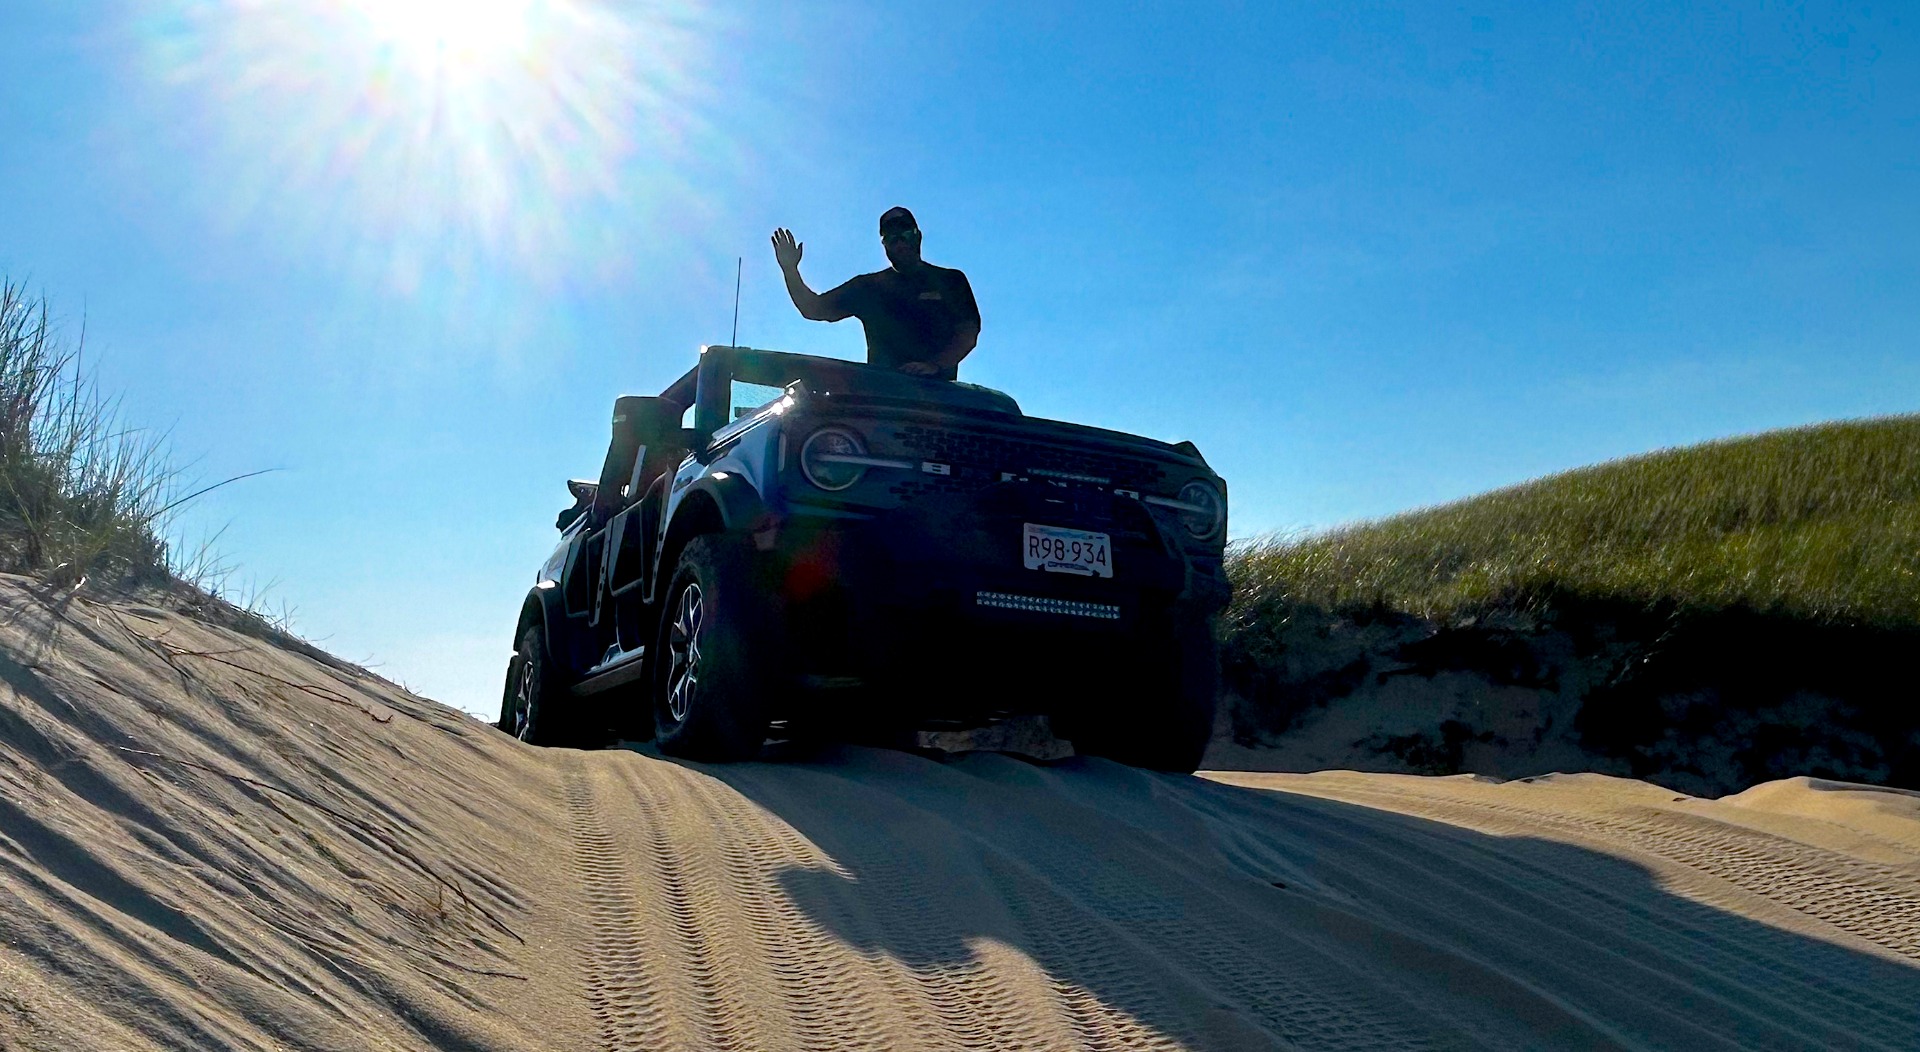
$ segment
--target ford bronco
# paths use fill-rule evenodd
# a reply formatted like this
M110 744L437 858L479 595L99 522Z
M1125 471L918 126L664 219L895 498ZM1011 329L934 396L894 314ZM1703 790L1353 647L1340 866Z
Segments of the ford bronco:
M751 758L770 736L983 724L1014 713L1044 714L1077 751L1149 768L1191 772L1199 763L1213 727L1217 661L1212 622L1230 594L1223 568L1226 488L1194 447L1026 416L1009 396L983 387L904 375L854 362L738 347L709 346L695 367L657 396L617 399L610 448L598 479L569 482L575 503L559 515L560 543L540 570L519 614L498 727L534 744L589 744L615 735L656 740L663 753L709 762Z

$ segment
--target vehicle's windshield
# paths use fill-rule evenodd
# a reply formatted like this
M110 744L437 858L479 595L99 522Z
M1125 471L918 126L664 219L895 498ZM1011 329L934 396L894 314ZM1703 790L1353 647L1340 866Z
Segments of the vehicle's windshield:
M728 419L733 420L749 415L784 394L784 387L749 382L737 379L731 385Z

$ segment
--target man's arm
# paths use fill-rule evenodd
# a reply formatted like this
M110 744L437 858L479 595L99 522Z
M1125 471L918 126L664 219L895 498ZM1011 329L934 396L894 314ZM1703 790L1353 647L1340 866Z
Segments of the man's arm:
M953 339L935 358L932 363L940 370L955 368L976 346L981 327L980 315L970 284L962 272L954 271L957 281L958 310L961 315Z
M803 244L797 242L789 230L781 227L773 233L772 242L778 264L783 273L787 289L794 304L803 317L812 320L828 322L840 321L852 315L839 301L843 298L834 294L838 289L823 296L812 291L801 276L798 269L803 253Z

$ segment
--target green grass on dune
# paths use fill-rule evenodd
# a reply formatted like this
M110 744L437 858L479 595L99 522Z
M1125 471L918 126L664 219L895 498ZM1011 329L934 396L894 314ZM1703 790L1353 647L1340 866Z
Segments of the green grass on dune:
M1551 476L1458 502L1296 539L1272 540L1240 546L1232 559L1237 615L1258 617L1278 604L1313 604L1332 609L1383 607L1440 618L1497 606L1540 606L1585 597L1702 611L1740 607L1820 621L1920 625L1920 414L1804 427L1649 454Z

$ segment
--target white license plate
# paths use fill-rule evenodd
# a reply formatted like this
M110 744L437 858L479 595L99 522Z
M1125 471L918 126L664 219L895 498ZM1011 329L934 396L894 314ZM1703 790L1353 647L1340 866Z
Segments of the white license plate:
M1045 571L1111 578L1113 574L1110 540L1107 534L1025 523L1022 551L1025 568Z

